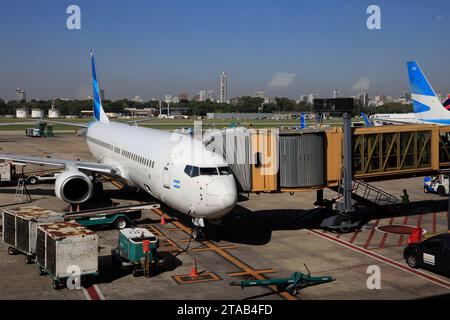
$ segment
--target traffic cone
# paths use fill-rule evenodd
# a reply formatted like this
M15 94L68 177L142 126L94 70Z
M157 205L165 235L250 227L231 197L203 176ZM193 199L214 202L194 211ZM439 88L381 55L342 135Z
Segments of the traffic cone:
M70 203L69 208L69 212L72 213L72 206Z
M190 277L193 279L195 279L199 277L198 271L197 270L196 259L194 259L194 261L193 266L191 270Z
M410 235L408 240L408 244L420 243L421 242L422 232L422 228L418 227L414 229Z
M166 214L162 213L161 220L160 224L163 225L167 224L166 223L165 219L165 215Z

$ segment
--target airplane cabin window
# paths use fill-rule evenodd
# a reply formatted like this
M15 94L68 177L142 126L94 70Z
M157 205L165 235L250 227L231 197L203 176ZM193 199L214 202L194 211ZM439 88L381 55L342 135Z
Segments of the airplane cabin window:
M193 166L187 165L185 168L184 172L188 175L190 176L191 175L192 167Z
M218 171L216 167L212 167L208 168L200 168L200 175L218 175Z
M225 166L223 167L218 167L219 173L221 175L230 175L231 173L231 171L229 167Z

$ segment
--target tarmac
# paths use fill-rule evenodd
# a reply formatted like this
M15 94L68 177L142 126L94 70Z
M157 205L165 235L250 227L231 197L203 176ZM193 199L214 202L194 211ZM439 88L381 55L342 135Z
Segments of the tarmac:
M99 274L94 280L94 285L80 290L53 290L49 276L39 276L37 266L25 264L23 255L8 255L6 244L0 244L0 299L65 299L69 300L90 299L177 299L218 299L222 300L243 299L309 300L326 299L346 300L351 299L416 299L448 296L450 292L450 281L448 277L424 269L415 270L408 268L402 256L408 236L384 232L382 226L397 225L419 226L426 229L428 235L447 231L447 215L445 211L449 200L436 195L424 193L420 176L413 178L370 183L399 197L403 189L407 189L411 199L411 211L386 216L386 212L373 212L368 223L358 231L340 235L320 228L304 221L315 221L314 210L315 192L304 192L293 194L243 194L236 209L226 217L220 226L215 227L209 241L202 242L190 241L190 223L181 216L164 206L159 210L145 210L138 226L147 228L160 238L162 250L170 253L175 261L171 269L162 271L151 278L135 277L129 272L116 272L111 265L111 249L117 246L118 230L102 228L96 229L99 236ZM55 138L30 138L19 132L5 132L0 137L1 152L77 160L93 161L83 138L72 133L57 133ZM288 277L295 271L307 272L305 264L314 276L331 275L337 281L304 289L296 297L272 287L256 287L243 289L231 286L229 282L252 278L257 279ZM2 209L33 205L59 212L66 210L68 205L54 196L54 185L49 183L27 186L33 202L25 204L13 204L16 189L16 185L0 186L0 205ZM104 183L105 195L104 203L95 203L91 205L120 204L136 204L153 200L144 194L128 189L117 183ZM374 289L371 285L373 268L380 271L380 287ZM193 281L189 276L195 259L201 281ZM324 196L329 199L338 196L334 191L326 190ZM25 172L43 171L38 167L26 166ZM166 218L166 224L160 224L162 212Z

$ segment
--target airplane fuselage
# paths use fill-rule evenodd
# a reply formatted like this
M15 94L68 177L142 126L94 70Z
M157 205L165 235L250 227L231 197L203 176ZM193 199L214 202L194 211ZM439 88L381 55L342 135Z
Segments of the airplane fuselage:
M190 136L165 131L146 128L115 122L104 123L100 122L94 122L88 125L86 137L88 146L92 154L100 163L117 165L121 170L120 175L130 184L140 188L175 209L192 217L214 220L220 219L234 208L237 200L237 192L234 178L230 173L227 165L222 157L206 149L201 141L194 139Z

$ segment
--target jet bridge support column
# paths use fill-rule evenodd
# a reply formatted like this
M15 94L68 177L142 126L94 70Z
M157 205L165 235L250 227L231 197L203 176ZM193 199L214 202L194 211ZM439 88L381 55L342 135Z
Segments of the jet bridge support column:
M332 229L344 233L349 232L356 228L358 228L361 222L354 212L352 202L352 191L353 179L352 166L353 168L352 157L353 152L352 141L351 114L354 110L354 98L338 98L336 99L314 99L314 108L316 112L328 112L341 114L343 118L343 135L344 139L343 144L343 191L343 202L336 204L334 211L330 216L322 220L321 227Z
M352 210L352 155L352 151L351 114L348 112L343 112L343 134L344 138L343 145L343 162L344 166L343 187L343 194L344 212L351 212Z

